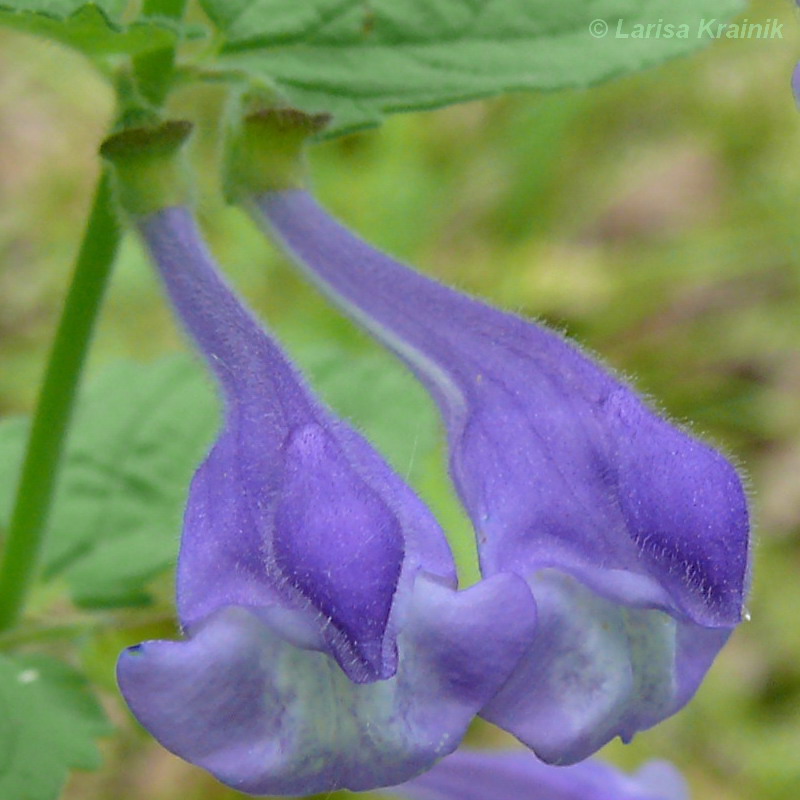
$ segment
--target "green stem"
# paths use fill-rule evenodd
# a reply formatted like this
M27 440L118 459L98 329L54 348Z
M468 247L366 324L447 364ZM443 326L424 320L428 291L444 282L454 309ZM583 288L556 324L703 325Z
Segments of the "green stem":
M177 20L183 17L188 1L189 0L145 0L142 11L142 16L159 16Z
M112 202L109 174L104 172L97 187L94 203L77 259L73 277L46 369L32 426L0 566L0 632L12 627L19 618L34 576L52 503L63 448L85 359L119 242L120 232Z
M154 108L159 108L163 105L170 88L175 66L175 47L169 46L161 49L147 52L134 59L134 70L138 87L141 94ZM147 16L167 18L178 21L183 17L187 4L187 0L145 0L142 10L142 16Z

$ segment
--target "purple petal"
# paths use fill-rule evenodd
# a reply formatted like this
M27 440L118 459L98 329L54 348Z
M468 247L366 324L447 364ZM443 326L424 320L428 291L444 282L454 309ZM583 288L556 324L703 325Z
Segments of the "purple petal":
M394 595L398 585L403 554L403 540L398 518L391 513L378 494L353 472L333 438L320 425L308 425L291 433L284 449L284 477L274 513L275 532L272 547L276 566L290 578L292 584L327 617L339 621L340 632L354 647L360 660L374 666L375 674L381 674L380 665L386 661L393 664L394 654L383 654L383 634L388 625ZM350 534L354 531L368 532L355 542ZM359 575L354 581L354 569Z
M800 107L800 63L798 63L793 70L791 82L793 94L795 99L795 101Z
M219 276L188 211L175 207L144 218L139 225L179 315L218 378L226 396L225 430L193 483L186 515L178 572L179 609L184 627L192 628L217 609L231 605L255 608L280 606L293 621L291 627L303 639L331 652L354 681L389 677L397 667L392 618L417 569L454 583L454 569L444 536L428 510L360 435L329 414L313 397L291 364Z
M408 362L439 403L448 428L451 473L477 531L483 574L514 571L528 579L543 610L543 628L510 687L487 712L493 720L534 745L544 757L560 762L581 758L617 734L627 738L680 708L691 696L733 627L740 621L748 580L748 511L742 485L733 467L717 452L659 417L629 388L558 335L538 325L490 307L432 281L371 248L329 217L305 191L293 190L261 194L252 201L255 214L294 258L343 308ZM571 577L555 587L549 570ZM546 664L558 665L559 671L546 675Z
M481 713L483 717L511 731L548 763L567 764L582 761L618 734L628 742L637 731L651 727L684 706L729 635L729 629L706 628L678 621L662 611L621 606L595 594L571 577L550 569L537 573L530 584L536 600L539 620L534 638L510 680Z
M499 575L460 594L427 578L418 578L398 635L399 665L395 677L368 684L354 684L327 655L294 645L275 627L244 608L222 608L199 625L189 641L149 641L123 653L117 668L121 690L138 719L172 752L208 770L225 783L241 791L258 794L307 794L341 788L360 790L400 782L422 772L456 748L471 721L511 671L532 631L535 616L526 583L512 575Z
M449 756L430 771L402 785L392 788L392 793L409 800L689 800L688 790L684 780L674 767L665 762L649 762L637 774L629 776L600 761L586 761L570 767L554 767L544 764L527 752L476 752L461 750Z

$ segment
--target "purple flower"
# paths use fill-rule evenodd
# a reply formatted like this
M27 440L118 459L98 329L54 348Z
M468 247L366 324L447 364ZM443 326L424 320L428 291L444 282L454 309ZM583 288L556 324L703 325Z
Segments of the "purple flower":
M124 696L137 718L165 747L243 792L302 795L345 787L358 790L400 782L423 771L457 746L470 722L508 677L532 634L536 611L526 584L515 575L500 575L464 592L456 592L453 560L440 528L425 506L361 435L320 405L284 354L220 277L188 210L181 206L163 208L131 180L122 188L136 196L128 207L141 211L136 222L180 318L221 387L225 402L224 429L191 485L178 563L177 604L184 640L145 642L122 653L117 676ZM511 609L511 618L496 624Z
M476 529L484 577L512 571L527 579L537 603L539 620L535 637L514 674L481 715L514 733L548 763L581 761L617 734L625 740L679 710L691 697L742 614L748 578L748 513L745 495L736 472L721 454L655 414L631 389L558 334L438 284L370 247L335 221L304 190L280 187L245 197L255 215L295 261L350 314L408 363L439 404L448 430L451 475Z
M446 758L429 772L392 790L398 797L419 800L689 800L686 783L676 769L666 762L649 762L636 775L628 776L607 764L592 759L570 767L553 767L542 763L529 753L508 751L478 752L460 750Z

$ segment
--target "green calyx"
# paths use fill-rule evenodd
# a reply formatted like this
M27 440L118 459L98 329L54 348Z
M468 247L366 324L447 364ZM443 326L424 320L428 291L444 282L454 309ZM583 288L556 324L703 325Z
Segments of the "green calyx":
M244 115L234 124L228 134L225 167L225 191L231 202L238 202L246 197L261 193L303 187L305 180L304 148L309 138L321 131L329 120L328 115L310 115L295 109L279 108L263 108Z
M183 147L192 130L191 123L184 121L170 121L154 126L129 128L111 136L101 145L100 154L114 166L118 193L118 199L126 212L135 217L141 217L169 207L187 204L191 198L190 182L184 168L182 154Z

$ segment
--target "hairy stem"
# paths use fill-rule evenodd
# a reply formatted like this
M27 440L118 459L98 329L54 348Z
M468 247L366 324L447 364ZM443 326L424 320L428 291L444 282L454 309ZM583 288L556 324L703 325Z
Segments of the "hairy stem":
M63 448L85 359L121 234L112 204L109 175L104 171L97 188L94 203L77 259L72 280L47 365L29 438L0 565L0 632L12 627L19 618L36 570L51 507Z

